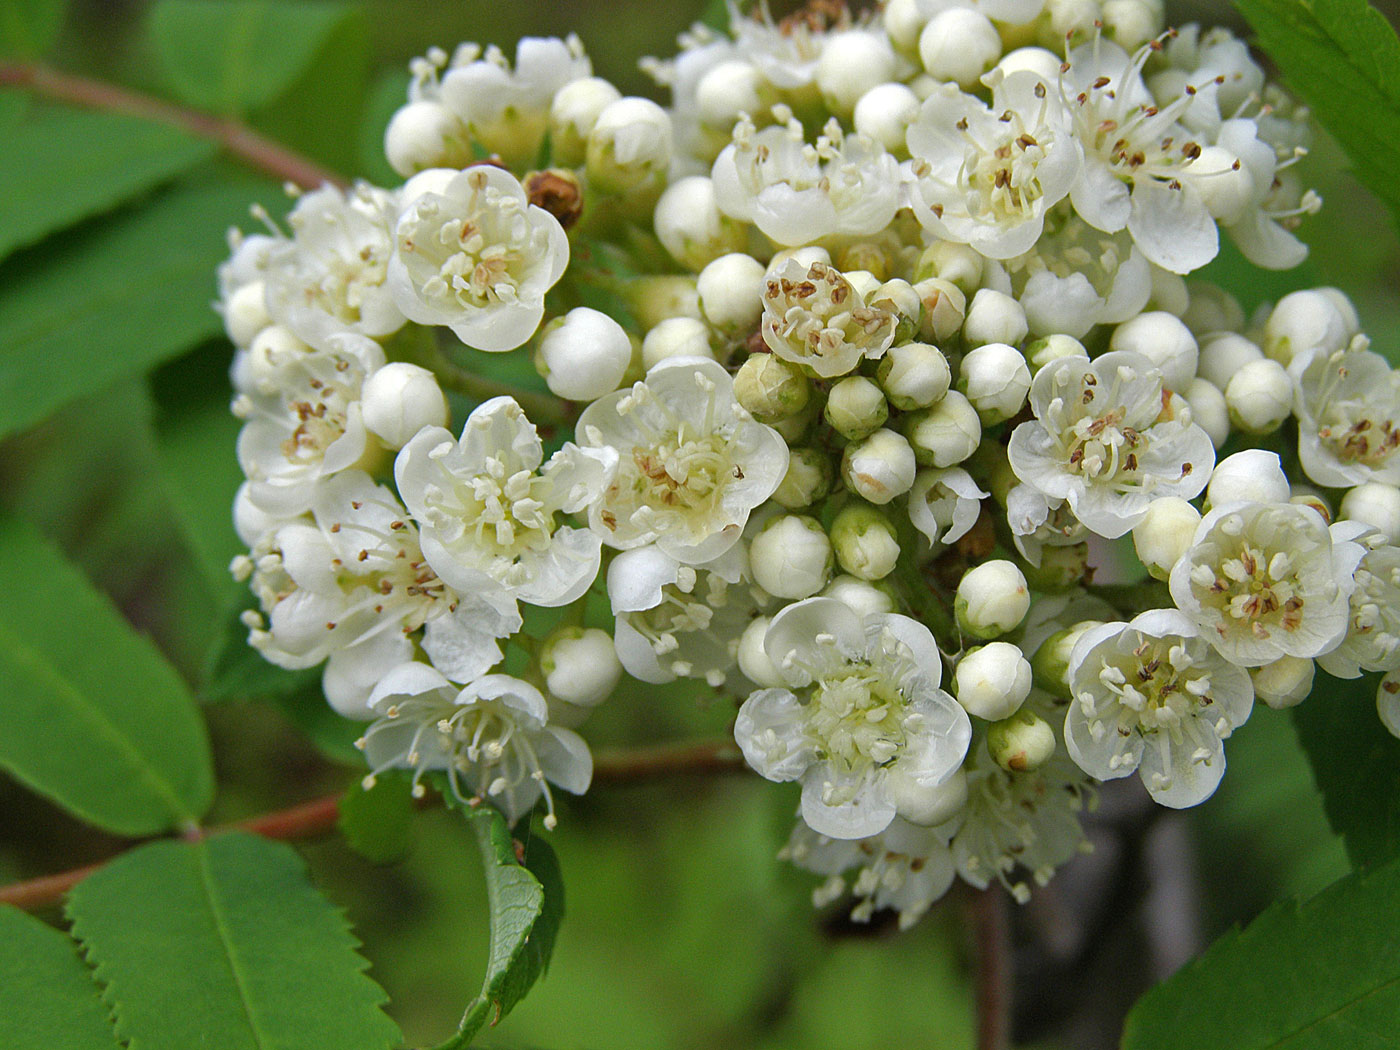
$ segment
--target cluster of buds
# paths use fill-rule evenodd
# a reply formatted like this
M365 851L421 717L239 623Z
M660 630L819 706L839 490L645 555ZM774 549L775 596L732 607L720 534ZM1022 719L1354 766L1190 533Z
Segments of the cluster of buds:
M1189 276L1216 256L1222 229L1255 265L1285 269L1306 255L1293 230L1320 202L1294 179L1307 122L1228 31L1164 28L1158 0L891 0L875 15L856 18L825 2L781 22L733 11L729 34L696 28L674 59L645 64L672 97L669 108L621 93L593 72L578 40L524 39L513 60L471 44L422 58L384 142L401 187L320 188L298 199L284 229L237 237L221 278L245 477L234 514L249 553L233 563L261 606L246 615L252 645L276 665L323 668L327 701L367 727L361 742L371 769L434 773L463 800L494 802L513 820L590 784L591 753L577 730L626 675L649 684L696 678L736 702L735 741L756 773L800 785L800 819L782 855L824 877L818 903L852 892L857 920L888 906L911 924L959 877L978 888L997 880L1020 901L1087 845L1080 818L1099 782L1136 774L1162 806L1191 807L1211 795L1225 770L1224 742L1260 701L1279 708L1305 700L1317 666L1341 678L1381 672L1380 717L1400 730L1400 375L1368 348L1351 304L1333 288L1295 292L1249 319L1225 291ZM550 391L496 389L475 362L514 350ZM546 636L525 633L522 605L558 611Z

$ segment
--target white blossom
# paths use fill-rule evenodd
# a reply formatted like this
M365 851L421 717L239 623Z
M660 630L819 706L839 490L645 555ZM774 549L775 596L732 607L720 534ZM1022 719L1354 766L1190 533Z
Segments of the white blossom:
M966 470L955 468L927 469L918 472L908 497L908 509L911 522L932 544L951 544L966 534L976 522L981 510L981 501L990 494L982 491Z
M1306 475L1317 484L1330 487L1349 487L1373 480L1400 486L1400 457L1395 454L1400 447L1400 377L1379 354L1360 348L1295 358L1291 371L1295 387L1294 410L1298 418L1300 459Z
M1354 586L1349 597L1345 637L1337 648L1318 656L1317 661L1328 673L1340 678L1356 678L1363 672L1388 672L1400 669L1400 549L1383 541L1373 533L1363 539L1363 545L1369 547L1354 570Z
M1225 770L1223 741L1249 717L1253 702L1253 686L1248 672L1219 655L1188 617L1173 609L1152 609L1128 623L1112 622L1088 629L1077 642L1070 657L1068 678L1072 699L1065 721L1065 741L1069 754L1083 770L1105 781L1138 772L1155 801L1174 808L1192 807L1213 793Z
M895 800L944 783L962 763L972 733L966 713L940 687L941 659L931 634L923 624L895 613L860 617L839 600L818 597L789 606L773 617L763 647L787 687L762 689L751 694L740 710L734 733L749 765L771 781L802 781L802 816L813 831L835 838L865 838L885 830L909 803Z

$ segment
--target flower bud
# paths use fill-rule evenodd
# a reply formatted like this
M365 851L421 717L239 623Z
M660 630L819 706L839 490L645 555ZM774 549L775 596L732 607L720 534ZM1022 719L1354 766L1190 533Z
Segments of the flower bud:
M1297 354L1318 351L1328 353L1345 348L1351 336L1351 329L1346 318L1332 297L1321 289L1294 291L1278 301L1265 324L1263 349L1267 356L1287 367Z
M1192 421L1201 427L1210 438L1215 449L1220 449L1230 436L1230 420L1224 395L1219 388L1205 379L1193 379L1182 396L1190 408Z
M965 295L975 295L980 288L986 261L982 255L968 245L947 241L937 241L923 250L915 270L916 279L921 282L933 278L949 282Z
M726 138L742 113L757 114L768 109L772 104L772 92L761 73L751 62L740 59L732 59L717 63L700 77L695 89L695 101L697 114L703 123L723 132Z
M820 593L824 597L830 597L842 602L862 617L878 614L895 612L895 602L886 585L878 586L866 580L845 574L836 576Z
M1052 334L1032 341L1026 348L1025 355L1032 375L1038 373L1041 368L1050 363L1065 357L1088 357L1087 351L1080 341L1070 336L1061 334Z
M917 470L915 455L908 441L896 432L881 428L862 440L847 446L842 459L842 478L851 490L872 503L883 505L908 491L912 486Z
M899 278L885 280L869 297L868 305L875 309L883 310L896 316L895 344L904 344L917 339L921 330L923 307L919 294L909 282Z
M1210 333L1223 333L1236 332L1245 326L1243 309L1235 298L1219 286L1201 281L1188 282L1189 305L1181 319L1201 341ZM1203 343L1201 349L1204 355L1205 348Z
M786 683L769 658L764 647L764 640L772 618L758 615L745 629L740 637L737 658L739 669L744 675L761 688L772 688L785 687Z
M1223 390L1237 372L1247 364L1264 360L1265 354L1255 343L1243 336L1233 332L1220 332L1204 338L1201 343L1198 370L1199 376Z
M1189 305L1189 292L1184 278L1161 267L1153 266L1150 271L1151 291L1145 308L1150 312L1162 312L1179 320Z
M622 668L611 637L602 629L566 626L556 629L544 641L540 651L539 663L549 693L557 699L585 707L595 707L609 697L620 679Z
M1235 426L1249 434L1262 435L1276 431L1293 411L1293 385L1284 367L1276 361L1265 359L1246 364L1233 375L1224 391L1229 417Z
M233 292L221 308L226 332L231 342L239 348L247 348L262 330L273 323L266 306L264 281L256 280L243 285Z
M867 436L883 426L888 417L888 407L883 393L875 383L863 376L851 376L837 382L830 389L824 410L824 417L835 430L849 440L857 440Z
M944 342L958 333L962 328L966 313L966 295L952 283L940 278L929 278L915 283L913 287L920 297L923 307L920 335L926 342Z
M804 441L821 413L822 404L819 398L812 398L804 409L771 425L790 446L797 445Z
M990 426L1015 416L1024 407L1031 384L1031 375L1027 363L1018 349L1005 343L993 342L978 347L965 355L960 366L958 387L975 409L983 425Z
M1055 733L1048 723L1033 712L1023 707L1010 716L988 726L987 739L988 752L996 763L1008 772L1017 773L1030 772L1040 767L1054 755L1056 748Z
M1290 498L1291 490L1277 454L1259 449L1248 449L1227 457L1217 463L1206 490L1206 501L1211 507L1239 501L1260 502L1285 502Z
M1019 648L1009 642L992 642L968 650L959 661L954 672L953 690L956 698L968 713L993 722L1008 718L1018 710L1029 694L1032 683L1031 666Z
M636 188L655 176L666 174L672 154L672 126L670 117L664 109L649 99L625 97L607 105L600 113L586 141L586 173L591 187L605 194L620 194Z
M1036 650L1031 661L1034 683L1037 687L1058 697L1067 697L1071 694L1068 682L1068 667L1073 648L1080 638L1090 629L1102 625L1100 620L1084 620L1048 636Z
M1400 489L1384 483L1370 482L1352 488L1342 498L1340 512L1343 519L1362 522L1375 528L1385 537L1386 543L1396 545L1400 542Z
M1009 295L986 287L977 291L967 309L963 330L963 338L968 346L976 347L988 344L1020 344L1026 337L1029 330L1025 312L1018 301Z
M1377 690L1377 712L1382 723L1393 736L1400 738L1400 670L1387 672L1381 680Z
M1205 146L1190 164L1190 171L1197 177L1192 181L1212 217L1224 225L1232 225L1240 220L1255 200L1255 185L1249 169L1237 154L1217 144Z
M852 287L861 301L867 303L879 289L882 283L871 271L862 269L843 270L843 276Z
M865 504L854 503L842 509L834 519L829 532L837 562L845 572L868 582L886 577L894 568L901 553L895 528L886 516L875 508Z
M621 325L604 313L585 307L578 307L546 326L537 351L537 364L549 388L556 396L572 401L593 401L618 388L631 362L633 350L631 339Z
M849 116L862 96L872 89L895 79L897 59L885 34L859 29L853 29L829 35L816 65L815 82L827 106L835 115L844 118Z
M827 495L830 491L833 479L833 470L830 456L822 451L806 446L791 449L786 473L771 498L786 509L797 510L810 506Z
M1026 565L1025 573L1029 585L1040 591L1048 593L1061 593L1075 588L1091 580L1093 571L1089 564L1089 547L1086 540L1077 543L1061 545L1044 545L1040 552L1040 565Z
M453 113L441 102L424 99L406 104L395 112L385 131L384 145L387 161L396 173L407 178L422 170L434 168L462 168L471 162L472 155L465 128Z
M829 539L816 518L790 514L773 517L752 540L749 553L751 570L758 585L776 597L797 600L815 595L830 579L833 562L833 550Z
M909 55L917 54L919 34L928 20L920 0L887 0L880 14L881 21L893 45L900 51Z
M425 426L445 426L449 417L448 406L434 374L425 368L404 362L391 362L374 373L364 382L361 393L361 411L364 424L389 449L399 449Z
M941 351L927 343L909 342L891 347L878 366L877 379L894 408L906 411L930 406L944 397L949 388L951 376L947 359Z
M1293 486L1293 493L1288 501L1293 504L1309 507L1321 516L1326 523L1330 525L1335 520L1332 509L1325 499L1318 492L1298 486Z
M1180 319L1167 312L1159 310L1144 313L1118 326L1110 338L1110 350L1128 350L1141 354L1163 372L1164 386L1173 391L1185 390L1197 373L1199 350L1194 336Z
M1152 576L1159 580L1167 580L1175 563L1192 545L1196 529L1203 516L1190 503L1179 497L1166 496L1152 500L1143 519L1132 529L1132 538L1137 555Z
M642 358L644 366L648 371L661 361L674 357L695 356L714 359L714 354L710 346L710 329L701 321L687 317L673 317L663 320L648 332L642 342Z
M939 81L954 81L965 90L971 91L978 87L978 79L1001 58L1002 48L1000 36L988 18L980 13L966 8L948 8L935 15L921 31L918 45L919 57L927 73Z
M904 432L914 450L918 463L927 466L947 467L961 462L976 452L981 440L981 424L977 411L963 394L950 390L942 399L929 408L906 417Z
M1021 622L1029 609L1030 599L1027 583L1021 571L1011 561L999 559L984 562L970 569L959 582L955 597L955 615L960 628L972 637L985 640L995 638L1014 630Z
M710 262L724 254L743 251L748 242L748 231L744 224L723 215L718 208L712 182L708 177L697 175L679 179L669 185L659 199L654 210L653 225L656 236L675 260L692 271L699 272Z
M634 278L627 283L620 293L633 317L642 331L650 331L665 320L679 316L703 321L703 315L700 309L696 277L688 275L658 274Z
M588 139L603 111L622 97L618 89L606 80L596 77L585 77L567 83L556 92L551 103L549 118L551 155L555 163L570 167L578 167L585 162Z
M968 796L967 775L960 766L947 780L937 784L930 784L911 776L893 775L886 778L886 788L889 799L903 820L924 827L934 827L947 822L958 816L966 806Z
M1268 664L1249 669L1257 698L1273 709L1282 709L1292 707L1302 702L1311 692L1315 674L1314 660L1286 655Z
M701 309L706 319L719 330L731 333L749 332L756 328L762 316L765 273L763 265L751 256L740 252L730 252L710 261L700 272L697 283Z
M796 366L768 353L750 354L734 375L734 390L737 401L759 422L769 424L788 418L805 408L811 397L811 383Z
M1147 43L1162 32L1161 4L1145 0L1104 0L1102 7L1102 18L1107 36L1130 53Z
M857 132L879 143L891 154L907 156L906 137L908 127L917 118L920 107L919 99L910 88L901 83L890 82L880 84L865 92L856 103L854 109L854 124Z

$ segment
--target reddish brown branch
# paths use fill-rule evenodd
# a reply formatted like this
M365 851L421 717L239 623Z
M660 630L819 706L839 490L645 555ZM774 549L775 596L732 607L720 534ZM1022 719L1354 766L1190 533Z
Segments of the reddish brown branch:
M193 135L213 141L228 152L268 175L310 189L327 182L344 186L346 180L309 159L255 132L242 123L184 107L110 83L70 75L39 64L0 61L0 86L21 87L62 102L146 119L175 126Z
M593 785L597 786L633 784L676 775L703 775L735 772L745 767L733 741L728 738L683 745L667 745L638 749L618 749L599 753L595 762ZM208 834L238 829L276 840L312 839L331 832L339 817L340 795L329 795L280 810L209 829ZM102 867L105 861L0 887L0 903L31 910L56 903L82 879Z
M976 947L976 986L977 1050L1007 1050L1011 1045L1012 966L1008 908L1008 896L994 882L990 887L977 893L970 906L971 920Z

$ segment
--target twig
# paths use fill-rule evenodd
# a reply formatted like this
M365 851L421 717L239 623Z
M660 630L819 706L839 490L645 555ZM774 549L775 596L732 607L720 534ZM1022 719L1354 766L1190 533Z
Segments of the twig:
M228 152L269 175L309 189L328 183L344 186L347 181L343 177L259 134L240 122L191 109L114 84L72 75L36 63L0 62L0 85L25 88L52 99L80 106L133 116L171 125L217 143Z
M970 909L976 949L977 1050L1008 1050L1011 1044L1011 1013L1012 991L1011 952L1007 896L996 883L974 896Z
M675 775L709 775L740 771L745 766L732 740L727 738L682 745L667 745L637 749L618 749L600 752L595 762L593 785L628 785ZM209 829L208 836L237 829L275 840L294 840L314 838L330 833L338 820L341 794L329 795L277 811ZM104 865L104 861L56 874L34 878L0 887L0 903L31 910L42 908L59 900L80 881Z

